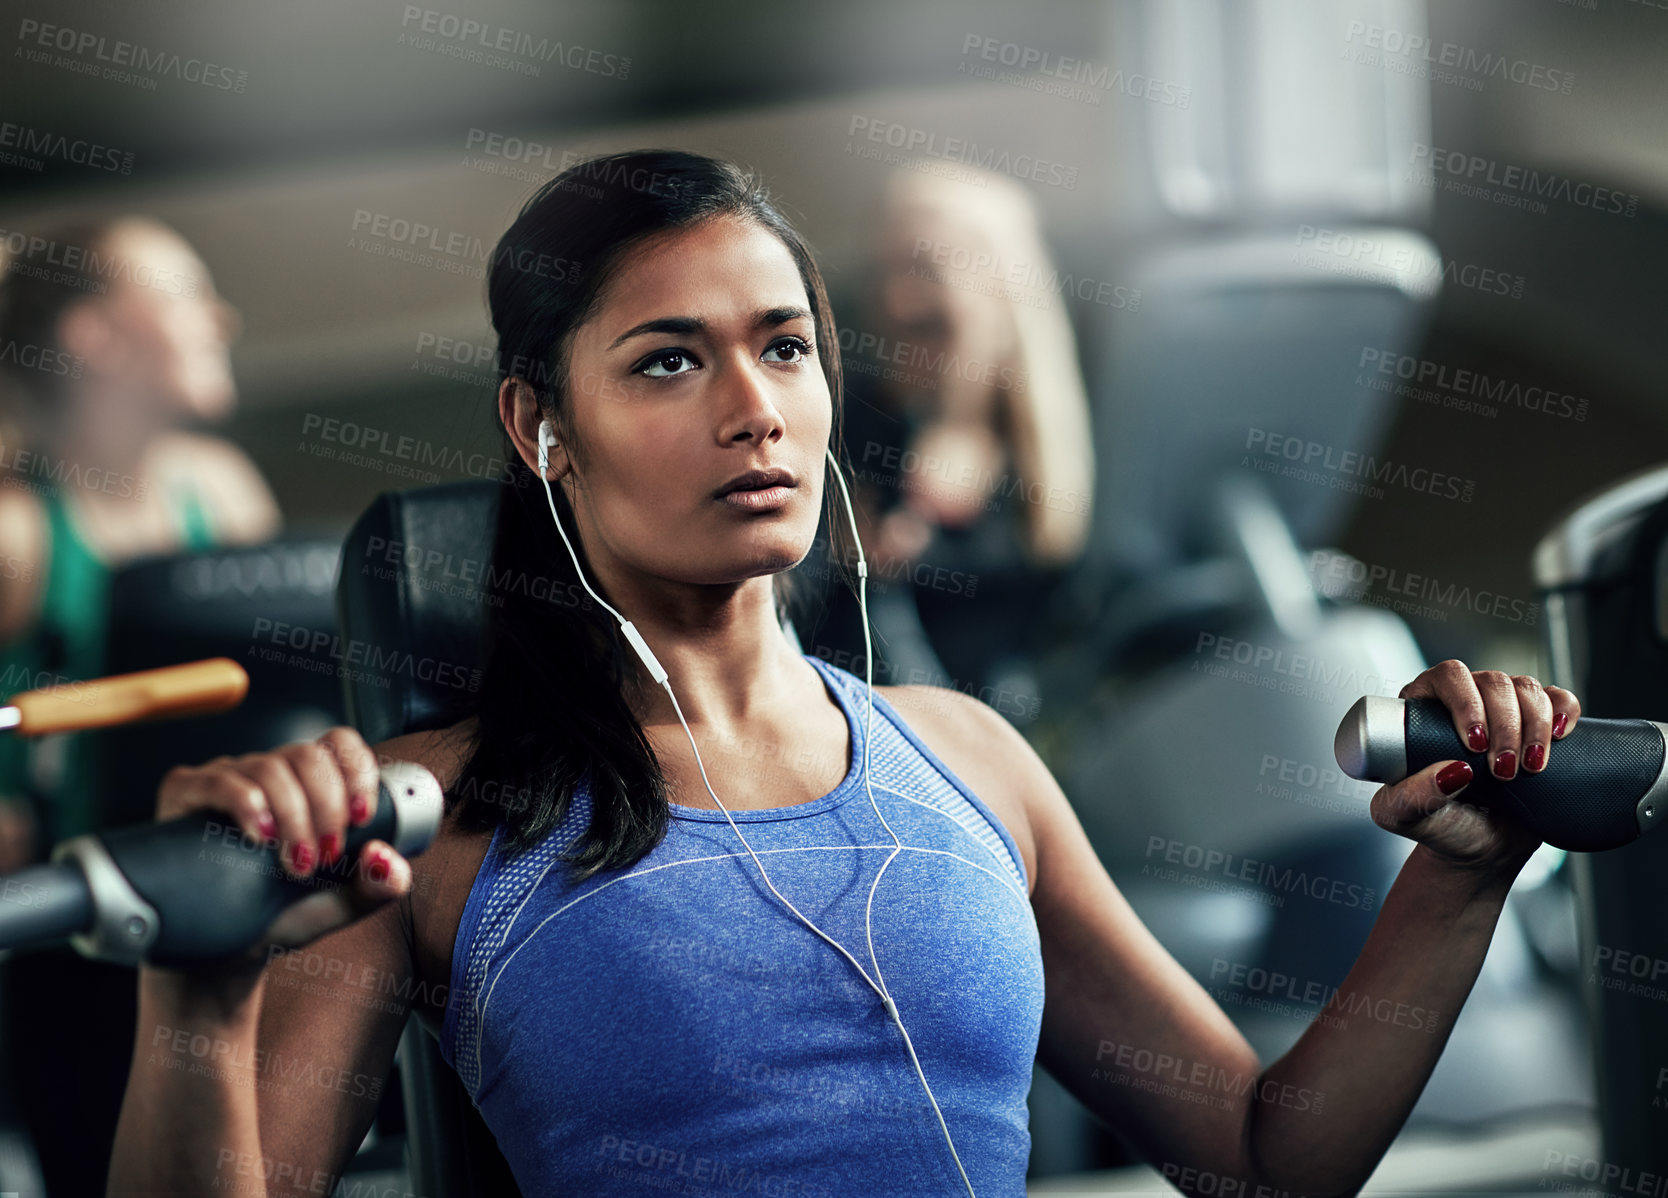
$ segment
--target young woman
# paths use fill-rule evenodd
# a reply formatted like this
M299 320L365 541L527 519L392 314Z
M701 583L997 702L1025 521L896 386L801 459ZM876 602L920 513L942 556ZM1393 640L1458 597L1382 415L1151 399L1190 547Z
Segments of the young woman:
M813 544L841 397L833 322L812 256L755 182L727 163L672 151L647 151L588 161L551 181L530 200L499 244L488 285L503 377L496 405L515 462L537 474L541 420L556 430L545 478L505 489L494 562L502 583L479 712L459 725L370 745L344 727L301 745L172 770L160 788L159 818L205 806L230 813L251 836L276 837L299 875L339 855L345 829L371 812L379 758L421 761L452 795L442 835L409 863L379 841L364 848L351 886L298 903L270 933L280 946L208 976L142 969L139 1031L109 1193L324 1193L363 1139L408 1011L434 1027L527 1194L738 1191L795 1194L1023 1194L1028 1142L1025 1101L1034 1056L1185 1189L1224 1193L1225 1179L1314 1194L1350 1192L1368 1177L1407 1116L1475 979L1511 881L1537 843L1525 830L1456 800L1471 773L1464 763L1438 763L1375 795L1372 818L1417 842L1339 996L1371 995L1372 1011L1420 1008L1450 1016L1439 1026L1361 1013L1314 1022L1288 1054L1265 1066L1216 1004L1138 921L1098 861L1066 799L1022 736L977 700L929 687L876 688L871 725L860 678L797 652L781 629L781 581ZM1570 693L1448 660L1411 680L1402 695L1439 697L1499 774L1549 768L1549 749L1580 713ZM691 731L589 592L528 581L573 579L551 506L581 553L586 578L653 648ZM1176 729L1176 752L1209 751L1210 729Z

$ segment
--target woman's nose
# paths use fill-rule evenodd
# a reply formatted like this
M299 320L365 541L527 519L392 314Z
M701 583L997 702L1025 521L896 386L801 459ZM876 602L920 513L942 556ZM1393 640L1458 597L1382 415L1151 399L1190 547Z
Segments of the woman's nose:
M785 421L775 401L769 381L763 376L761 367L744 365L734 370L729 387L731 407L723 438L726 443L749 438L759 445L782 437Z

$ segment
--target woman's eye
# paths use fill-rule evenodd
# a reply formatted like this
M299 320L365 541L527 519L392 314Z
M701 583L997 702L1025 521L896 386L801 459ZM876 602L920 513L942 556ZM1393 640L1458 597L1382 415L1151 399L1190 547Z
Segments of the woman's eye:
M808 343L797 337L782 340L767 348L766 354L781 353L791 353L796 356L776 361L790 363L799 361L810 353L810 347Z
M691 359L684 351L670 350L658 354L648 359L638 372L652 378L673 377L690 371L681 367L691 365ZM655 367L667 367L656 371Z

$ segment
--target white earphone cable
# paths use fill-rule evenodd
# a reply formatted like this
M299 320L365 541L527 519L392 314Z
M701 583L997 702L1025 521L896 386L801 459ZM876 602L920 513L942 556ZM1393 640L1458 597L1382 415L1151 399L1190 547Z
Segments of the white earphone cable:
M709 782L694 736L669 684L667 674L633 625L596 593L585 578L573 546L561 524L547 475L549 445L554 443L548 419L539 428L538 463L552 517L583 585L596 601L616 619L646 667L667 694L690 743L703 783L757 868L766 886L801 922L843 956L882 1000L882 1005L898 1029L970 1198L977 1198L908 1033L881 974L873 940L872 909L880 878L904 847L878 807L870 780L870 747L872 739L873 695L873 654L866 599L867 565L849 492L831 448L824 450L842 496L858 556L859 601L865 642L866 703L862 771L865 788L874 813L893 840L894 847L875 875L866 903L865 927L874 978L845 948L818 927L775 887L760 859Z

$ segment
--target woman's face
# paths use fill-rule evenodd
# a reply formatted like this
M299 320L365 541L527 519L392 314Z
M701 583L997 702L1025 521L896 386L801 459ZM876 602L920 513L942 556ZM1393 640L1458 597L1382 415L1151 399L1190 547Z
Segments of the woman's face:
M597 311L575 332L569 360L568 406L580 454L568 479L589 556L652 576L699 584L730 583L791 568L810 550L818 523L833 411L807 292L788 248L773 233L750 221L721 216L679 232L660 235L630 251L604 288ZM746 471L788 471L791 486L720 497L721 490Z
M205 265L186 243L167 229L135 221L113 231L102 251L117 262L107 293L92 302L99 305L99 332L89 356L88 369L108 375L121 384L120 413L100 413L101 418L119 417L139 431L144 426L194 420L215 421L226 417L236 402L228 350L237 326L237 315L217 294Z

